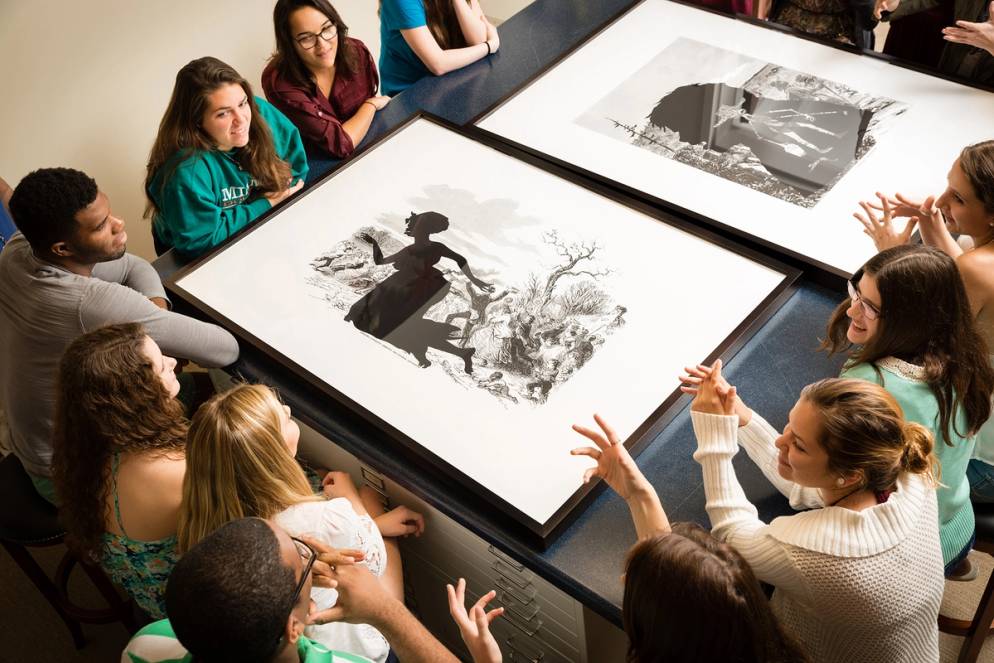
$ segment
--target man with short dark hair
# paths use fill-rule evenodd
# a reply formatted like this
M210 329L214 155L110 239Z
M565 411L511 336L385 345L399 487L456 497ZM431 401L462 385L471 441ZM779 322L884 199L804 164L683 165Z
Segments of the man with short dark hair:
M293 539L275 523L253 517L229 522L204 539L184 555L173 570L166 588L166 608L169 619L153 623L139 631L121 656L124 663L186 663L193 660L204 663L369 663L364 657L330 650L302 635L306 625L318 617L370 624L383 633L403 663L457 663L457 659L396 599L386 592L379 580L363 565L355 565L344 555L313 542ZM338 604L322 615L309 614L311 585L314 581L339 589ZM486 626L496 611L479 623L485 633L475 636L480 642L488 638L495 654L478 658L478 663L493 663L501 658ZM463 621L468 621L464 606L460 612ZM473 641L470 650L480 650Z
M236 361L239 348L234 337L219 327L168 311L168 299L156 272L148 262L126 252L127 234L122 220L111 213L109 201L91 177L69 168L49 168L31 172L16 186L8 204L18 231L0 251L0 406L8 416L13 448L41 495L54 502L50 473L57 367L65 348L80 335L106 325L125 322L141 322L165 354L193 360L204 366L221 367Z

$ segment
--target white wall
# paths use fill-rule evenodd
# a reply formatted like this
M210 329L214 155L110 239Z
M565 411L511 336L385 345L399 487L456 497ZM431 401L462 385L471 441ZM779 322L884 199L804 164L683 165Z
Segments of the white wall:
M71 166L88 172L109 196L115 213L127 220L131 252L153 259L149 222L141 218L144 205L142 189L146 158L170 93L176 71L189 60L209 54L233 65L260 93L259 76L274 44L271 21L273 0L51 0L43 2L0 0L0 60L3 64L2 103L0 107L0 175L12 185L33 169L49 166ZM364 40L378 58L379 46L376 0L340 0L334 2L355 37ZM488 15L502 21L532 0L483 0Z

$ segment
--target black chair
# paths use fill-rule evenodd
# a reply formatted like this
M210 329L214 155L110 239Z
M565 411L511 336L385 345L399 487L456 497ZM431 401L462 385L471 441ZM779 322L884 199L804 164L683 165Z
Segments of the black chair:
M950 618L940 614L939 619L939 628L942 632L965 637L958 659L958 663L974 663L983 647L987 637L993 632L992 623L994 623L994 572L989 579L972 620L968 621ZM973 549L994 555L994 504L973 504L976 520L976 541Z
M137 629L131 600L123 600L103 571L93 562L81 559L71 551L67 551L58 565L54 580L47 575L27 549L54 546L63 543L65 532L58 519L57 509L38 494L19 460L13 453L0 460L0 543L46 599L69 629L77 650L86 643L80 623L102 624L120 620L132 635ZM107 609L90 609L75 605L68 596L68 584L73 569L78 563L108 604Z

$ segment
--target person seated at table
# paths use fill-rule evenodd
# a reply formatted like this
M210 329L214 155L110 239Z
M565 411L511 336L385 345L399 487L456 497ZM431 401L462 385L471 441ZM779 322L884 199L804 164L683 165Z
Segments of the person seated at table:
M262 86L268 100L289 118L299 130L308 156L322 158L343 158L349 156L364 138L377 111L385 107L390 97L376 95L379 79L371 54L363 42L348 36L348 28L329 0L278 0L273 15L277 49L262 73Z
M892 23L886 42L891 42L891 34L897 34L898 48L885 47L884 51L936 69L950 76L989 85L994 81L994 18L989 0L957 0L951 3L939 0L876 0L874 11L879 19ZM906 36L904 27L906 23L913 25Z
M167 618L144 627L131 639L121 657L130 663L171 663L251 661L261 663L370 663L368 659L337 646L328 648L304 635L308 626L335 620L343 623L369 623L385 634L404 663L459 663L457 659L393 596L363 564L355 564L350 551L334 550L317 541L294 538L275 522L243 517L224 524L189 550L177 564L166 586ZM332 609L315 613L310 598L312 587L336 588L340 600ZM492 641L484 614L484 633L471 635L471 651L486 651L486 638ZM475 663L500 663L499 649L496 656L474 658ZM476 615L479 603L470 611Z
M760 17L768 17L770 21L793 28L801 33L822 39L853 45L861 49L872 49L874 45L874 37L873 30L878 22L873 13L875 0L758 0Z
M245 516L272 518L292 534L309 536L333 547L360 550L365 562L393 596L403 599L403 579L399 547L391 537L422 533L424 524L422 515L400 506L386 513L373 492L367 489L360 495L346 474L334 471L326 476L324 496L315 496L295 458L299 439L299 428L273 391L267 386L242 384L214 397L200 408L192 419L187 448L187 471L183 487L183 504L178 526L180 551L186 551L225 522ZM309 636L383 663L390 650L382 635L367 625L333 624L316 628ZM313 597L321 609L334 604L335 593L318 589Z
M220 327L168 311L168 299L155 269L146 261L126 252L127 234L124 221L112 213L109 199L92 178L77 170L65 168L40 169L24 177L14 190L9 206L20 231L4 247L0 257L0 406L8 417L13 447L42 497L55 500L50 478L54 409L59 361L68 345L79 336L108 324L138 321L166 354L191 360L205 367L222 367L238 359L238 345L233 336Z
M937 490L940 537L947 578L968 581L977 575L967 558L974 541L975 526L967 469L974 447L973 436L990 416L994 378L985 343L977 331L963 282L952 258L935 248L904 245L882 251L858 270L849 282L849 297L838 306L830 318L822 347L832 353L848 351L848 361L840 376L868 380L882 385L895 397L906 418L930 429L936 442L934 451L941 469L941 484Z
M573 428L596 446L573 449L572 454L589 456L598 463L584 473L584 482L599 476L626 501L634 522L638 541L629 552L625 566L622 622L629 641L627 660L632 663L695 663L699 661L735 661L739 663L805 663L808 659L795 641L784 633L747 561L731 546L722 543L694 523L676 523L671 526L654 488L646 479L612 428L601 417L594 415L600 431L574 424ZM709 628L720 623L721 629Z
M866 380L829 378L804 387L781 435L748 408L722 376L720 360L714 365L689 368L683 391L696 394L690 411L699 446L693 457L702 465L707 510L715 537L738 549L760 580L776 587L771 604L785 630L805 646L809 658L820 663L896 663L939 660L937 620L944 587L942 551L939 538L932 435L925 426L905 420L899 404L885 388ZM753 461L793 507L812 510L763 522L743 491L731 462L741 444Z
M486 18L478 0L379 0L381 51L379 63L382 93L389 96L398 94L425 76L432 75L440 76L473 63L496 52L501 44L497 30Z
M916 226L920 228L922 240L952 257L959 271L977 328L990 353L994 347L994 141L985 141L965 147L952 165L947 177L947 188L939 197L929 196L923 201L915 201L899 193L892 197L878 193L876 202L860 202L863 212L854 214L879 250L909 243ZM973 460L969 468L969 478L975 501L994 501L994 423L989 419L977 434ZM894 219L900 217L908 220L903 229L897 228ZM913 324L917 326L922 318L916 317ZM933 310L932 305L920 310ZM989 360L994 362L994 353Z
M242 230L259 216L300 189L309 169L298 129L270 103L254 96L250 85L234 68L210 56L188 62L177 74L173 91L150 153L145 181L146 217L152 219L154 237L159 255L172 247L188 257L200 255Z
M107 326L79 337L67 349L60 365L52 465L55 488L61 504L60 519L67 531L67 543L82 556L97 560L114 581L124 587L140 608L153 618L164 617L164 590L169 573L178 558L176 536L185 467L184 452L188 423L178 399L179 385L174 371L176 360L166 356L138 323Z

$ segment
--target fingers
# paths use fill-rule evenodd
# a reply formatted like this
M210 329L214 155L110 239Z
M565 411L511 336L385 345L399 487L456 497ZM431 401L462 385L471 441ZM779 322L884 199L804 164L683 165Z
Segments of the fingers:
M595 414L594 419L603 431L611 445L619 444L619 438L614 430L599 414Z
M726 393L724 406L725 414L728 415L734 414L735 409L734 406L735 400L737 396L737 390L735 386L730 386Z
M486 622L488 626L493 620L502 615L503 615L505 610L504 607L499 607L486 613Z
M599 449L603 450L610 446L609 442L598 432L575 423L572 427L574 431L586 437L594 443Z
M465 585L465 580L460 577L455 588L450 584L446 585L450 614L453 619L462 630L465 622L468 621L464 603Z
M413 534L419 537L423 532L425 527L424 520L424 516L418 512L409 510L409 515L408 519L404 521L405 529L404 535Z
M574 456L587 456L598 461L602 454L601 450L590 447L582 447L580 448L576 448L570 451L570 454Z
M592 478L598 475L598 467L593 467L586 470L583 475L582 480L583 484L588 484Z
M320 625L337 621L343 621L346 615L345 610L339 604L331 608L308 615L308 624Z
M491 590L479 598L472 608L474 610L478 610L481 612L485 612L486 605L492 600L496 597L496 590Z
M882 194L878 192L877 195L881 202L883 214L883 222L886 223L890 222L891 218L891 206L889 200Z
M853 213L853 217L861 223L864 227L864 233L872 237L875 233L875 228L868 218L861 214L857 212Z

